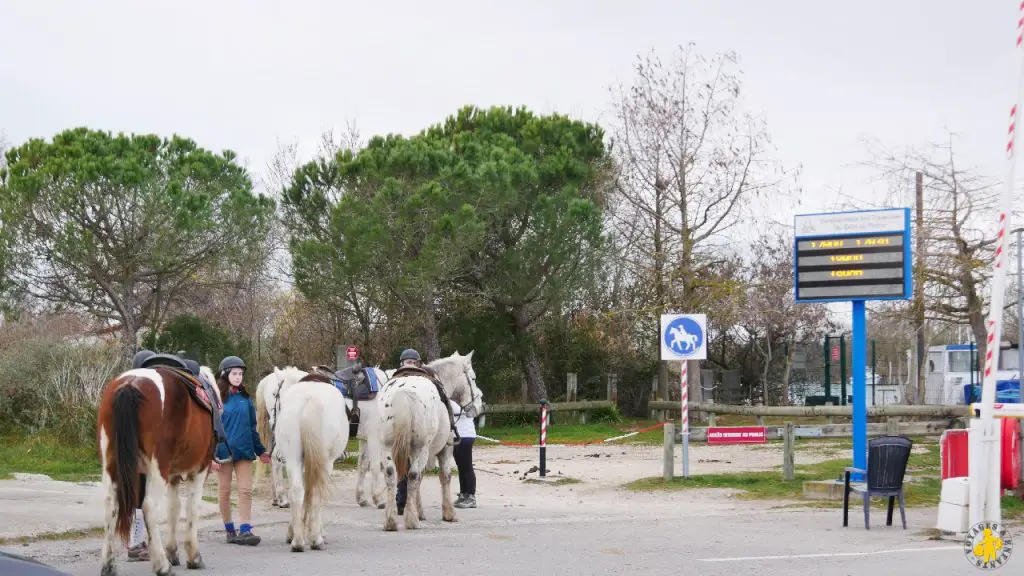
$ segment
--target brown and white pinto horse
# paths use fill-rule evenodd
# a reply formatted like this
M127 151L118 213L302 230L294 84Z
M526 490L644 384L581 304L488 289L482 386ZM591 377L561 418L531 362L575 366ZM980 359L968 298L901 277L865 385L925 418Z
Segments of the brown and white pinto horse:
M197 521L198 508L216 444L211 411L194 392L196 382L184 372L161 366L129 370L110 381L103 391L98 408L97 440L105 495L105 530L101 556L101 576L116 575L112 550L116 533L127 545L135 510L141 503L148 535L148 543L154 572L162 576L171 574L171 565L179 565L177 531L180 508L177 487L183 481L187 483L185 550L189 569L205 568L198 546ZM164 546L158 524L164 511L168 527L168 542ZM159 505L166 498L167 508Z

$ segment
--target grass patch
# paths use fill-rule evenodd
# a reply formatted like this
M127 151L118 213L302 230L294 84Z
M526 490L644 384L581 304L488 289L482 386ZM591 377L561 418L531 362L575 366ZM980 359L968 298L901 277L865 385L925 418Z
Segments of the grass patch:
M104 528L99 527L83 530L72 530L61 532L49 532L31 536L12 538L0 538L0 546L6 546L16 544L27 545L31 543L43 541L58 541L84 539L102 537L104 532Z
M358 456L353 454L348 456L344 458L340 458L334 462L334 470L355 470L358 465Z
M96 448L90 443L71 445L64 444L52 437L44 436L23 437L13 436L0 437L0 479L10 479L15 472L44 474L56 480L75 482L100 479L101 471Z
M804 481L835 479L842 479L844 468L850 465L848 457L806 465L797 465L792 482L782 479L781 466L772 471L731 474L714 474L695 476L686 479L678 477L668 482L659 477L644 478L625 485L625 489L637 491L722 488L743 490L737 498L768 500L798 500L803 505L818 507L831 507L842 506L840 502L803 499L803 485ZM939 476L940 465L938 444L933 440L915 439L915 446L925 446L927 453L912 453L909 459L907 473L914 480L906 484L906 506L933 506L938 504L941 487ZM872 504L881 507L883 503L880 498Z
M555 413L555 418L565 422L564 424L556 422L548 426L546 441L550 444L565 443L600 442L606 439L646 428L658 424L658 421L641 419L624 419L622 423L603 422L588 424L571 423L569 413ZM539 439L539 427L530 425L516 426L488 427L478 430L481 434L504 442L523 443L537 443ZM620 442L651 444L660 445L663 441L663 429L659 427L623 440ZM488 442L479 442L479 446L488 446Z
M552 481L547 481L534 478L524 480L524 483L530 484L559 486L576 484L580 484L583 482L578 479L570 477L560 477Z

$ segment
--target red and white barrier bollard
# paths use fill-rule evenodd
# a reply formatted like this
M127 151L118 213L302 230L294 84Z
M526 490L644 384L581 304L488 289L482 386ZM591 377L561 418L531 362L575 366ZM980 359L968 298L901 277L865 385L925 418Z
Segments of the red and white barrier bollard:
M681 364L681 386L680 390L681 396L681 431L682 453L682 469L684 478L689 478L689 463L688 459L689 437L688 410L688 362L684 360Z
M546 477L546 436L548 424L548 403L546 399L540 399L540 426L539 449L539 477Z

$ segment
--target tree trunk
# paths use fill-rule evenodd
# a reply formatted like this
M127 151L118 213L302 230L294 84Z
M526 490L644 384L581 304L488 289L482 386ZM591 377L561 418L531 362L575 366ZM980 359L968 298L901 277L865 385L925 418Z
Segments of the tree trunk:
M121 337L123 352L129 366L132 358L137 350L137 344L136 335L139 327L139 320L135 318L121 318Z
M787 350L785 356L785 362L781 385L782 389L782 397L783 405L789 405L790 401L790 396L789 383L795 352L795 343L789 342L787 345Z
M526 311L520 307L514 307L511 313L517 346L517 357L529 390L532 401L536 402L547 397L546 386L544 382L539 360L526 317Z
M422 350L422 354L425 362L431 362L441 357L441 347L439 339L439 331L432 290L427 292L424 296L423 301L423 309L420 327L420 338Z
M654 227L654 266L656 297L656 302L660 313L665 313L667 305L665 279L666 257L663 234L663 210L666 185L663 179L657 178L655 184L655 204ZM669 381L668 374L668 367L666 361L660 361L658 375L658 400L668 400ZM663 337L660 333L660 321L658 339L659 343ZM660 344L658 353L660 357Z

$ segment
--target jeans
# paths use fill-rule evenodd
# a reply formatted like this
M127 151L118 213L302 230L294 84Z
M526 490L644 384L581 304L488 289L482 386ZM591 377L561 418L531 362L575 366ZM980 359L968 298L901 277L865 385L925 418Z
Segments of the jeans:
M475 438L470 437L466 438L461 438L460 443L453 448L453 454L458 470L460 491L461 494L475 495L476 487L476 478L472 460L472 449Z
M475 438L461 438L460 443L453 448L453 454L459 474L460 493L474 495L476 490L476 478L472 462L472 448ZM396 497L396 505L401 508L405 506L407 495L407 478L403 477L397 484Z
M400 508L404 508L406 503L407 491L407 478L403 477L397 484L396 505Z

